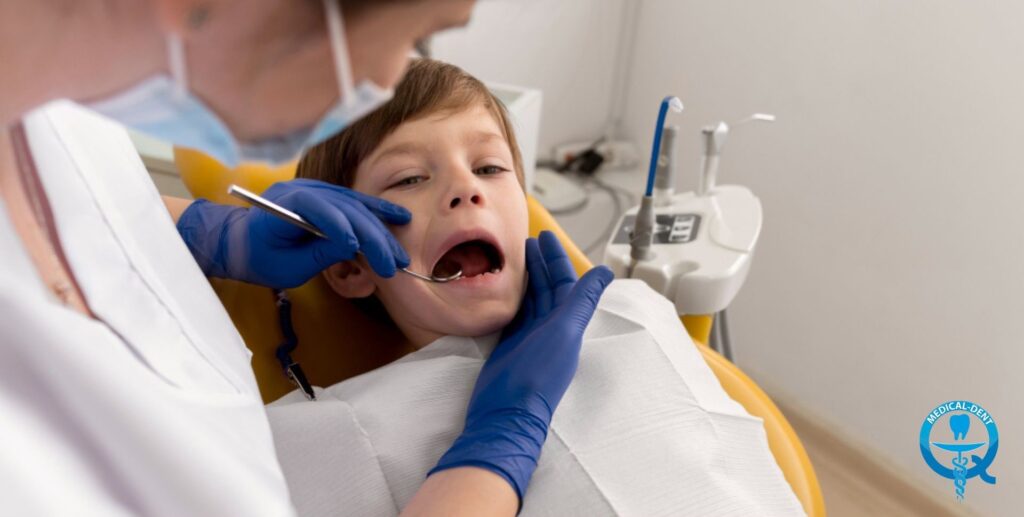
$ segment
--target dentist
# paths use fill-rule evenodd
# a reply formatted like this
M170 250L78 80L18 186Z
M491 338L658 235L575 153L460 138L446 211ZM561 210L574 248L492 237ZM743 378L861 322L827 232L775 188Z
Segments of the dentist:
M203 276L221 276L277 287L298 285L332 263L365 253L376 271L387 276L409 260L382 223L403 224L410 216L403 208L341 189L300 182L278 184L266 196L310 219L333 238L316 242L257 211L160 198L119 122L182 146L203 150L228 164L249 160L277 163L294 159L301 150L329 136L385 101L416 40L469 20L472 0L0 0L0 359L0 505L10 515L291 515L293 511L244 344ZM525 313L482 371L469 408L466 428L424 483L404 513L448 515L512 515L535 467L554 409L575 373L582 333L611 274L600 267L577 282L565 274L565 256L550 248L529 270L547 311Z

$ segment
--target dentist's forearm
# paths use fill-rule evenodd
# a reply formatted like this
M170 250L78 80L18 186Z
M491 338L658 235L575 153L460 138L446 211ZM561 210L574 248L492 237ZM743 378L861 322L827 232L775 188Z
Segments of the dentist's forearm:
M518 498L514 490L504 478L488 470L472 467L459 467L438 472L430 475L401 514L404 517L435 516L515 516L518 506Z
M175 224L177 224L182 214L193 201L188 199L173 197L164 195L162 197L163 201Z

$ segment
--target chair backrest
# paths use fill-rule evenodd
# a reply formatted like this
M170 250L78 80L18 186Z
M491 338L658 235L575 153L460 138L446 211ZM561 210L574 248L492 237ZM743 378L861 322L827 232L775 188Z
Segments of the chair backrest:
M347 300L336 295L319 276L305 285L286 291L292 303L293 325L301 343L291 357L300 363L312 385L327 386L391 362L414 350L399 331L370 317ZM825 512L823 499L816 475L802 444L787 420L763 390L737 367L706 345L709 316L684 316L688 330L698 343L698 349L729 395L750 413L763 419L772 453L808 515L824 517ZM283 340L273 293L270 289L232 281L212 279L211 283L253 355L252 362L256 378L265 403L274 400L295 389L282 371L274 352ZM184 182L194 196L222 203L237 203L225 193L232 182L259 194L272 183L294 177L294 164L277 169L257 168L229 170L210 158L194 151L175 150L175 158ZM529 234L536 237L542 230L552 231L560 239L579 275L590 269L593 265L540 203L528 196Z

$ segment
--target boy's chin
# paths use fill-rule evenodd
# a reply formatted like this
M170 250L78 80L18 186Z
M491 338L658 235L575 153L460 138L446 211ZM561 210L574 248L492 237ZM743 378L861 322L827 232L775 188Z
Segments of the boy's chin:
M499 332L505 328L514 318L516 314L516 309L493 308L476 311L472 311L461 315L457 324L458 330L449 334L472 337L479 337Z

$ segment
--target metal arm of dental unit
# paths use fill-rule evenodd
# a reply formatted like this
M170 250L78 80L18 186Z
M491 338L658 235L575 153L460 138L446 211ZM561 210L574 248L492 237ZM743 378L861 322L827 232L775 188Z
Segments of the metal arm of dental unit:
M641 279L674 302L679 315L708 315L718 313L729 305L744 283L762 225L762 208L759 200L748 188L738 185L717 185L718 162L730 128L724 121L702 129L704 148L698 191L673 193L674 176L680 162L672 146L678 132L675 126L665 126L663 113L670 98L666 98L659 113L654 140L646 193L640 205L627 211L606 246L604 261L618 276ZM755 114L737 123L733 127L754 121L774 122L773 115Z

